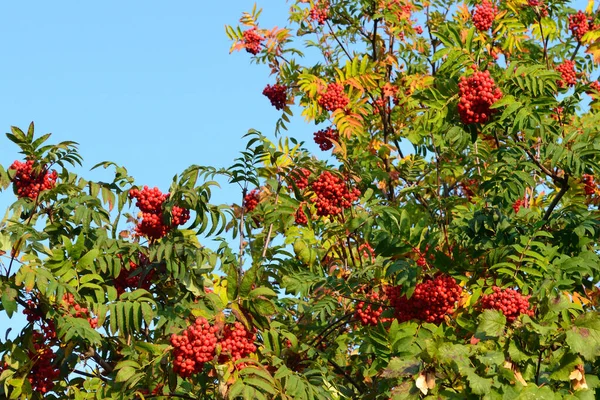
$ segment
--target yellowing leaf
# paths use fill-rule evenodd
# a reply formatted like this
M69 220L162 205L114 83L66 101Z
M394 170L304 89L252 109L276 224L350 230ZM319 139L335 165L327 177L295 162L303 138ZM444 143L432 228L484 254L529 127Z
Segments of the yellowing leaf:
M591 15L593 11L594 5L594 0L589 0L588 3L587 8L586 6L585 12L587 15Z

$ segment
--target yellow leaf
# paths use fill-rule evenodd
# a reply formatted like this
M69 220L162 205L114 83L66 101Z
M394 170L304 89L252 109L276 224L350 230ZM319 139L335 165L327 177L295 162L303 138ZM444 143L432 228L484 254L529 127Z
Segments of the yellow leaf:
M588 3L587 8L586 6L585 12L587 15L591 15L593 11L594 4L594 0L589 0Z

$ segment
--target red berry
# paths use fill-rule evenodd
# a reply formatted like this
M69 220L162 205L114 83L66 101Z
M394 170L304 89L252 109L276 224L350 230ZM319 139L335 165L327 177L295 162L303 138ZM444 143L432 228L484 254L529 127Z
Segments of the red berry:
M184 379L201 371L205 363L210 361L214 358L217 341L216 333L218 328L210 325L206 319L200 317L195 320L194 324L190 325L181 335L172 334L170 341L172 346L174 347L172 352L173 358L173 370Z
M259 53L262 47L262 42L266 39L258 33L256 27L251 28L251 29L244 31L243 36L243 40L244 46L247 52L255 55Z
M481 307L484 309L495 309L501 311L506 317L508 323L514 322L520 314L525 314L530 316L534 316L534 312L530 307L529 300L530 296L524 296L512 289L501 289L498 287L493 287L494 293L482 296L481 301Z
M189 210L174 205L171 212L171 225L166 225L163 220L163 204L169 197L169 193L164 194L156 187L151 189L145 185L142 190L132 188L129 192L129 197L137 199L136 205L141 211L142 220L135 227L136 234L147 237L152 240L159 239L165 236L171 230L186 223L190 217Z
M339 141L339 135L338 131L330 127L329 128L318 131L314 133L314 140L319 146L321 150L325 151L330 150L333 146L333 141Z
M34 160L27 160L26 162L14 161L12 165L8 169L17 171L12 179L14 190L19 198L25 198L36 199L41 191L52 189L55 186L58 175L56 171L49 172L46 167L42 165L41 172L35 172L34 169L35 164Z
M244 198L243 203L243 207L245 208L245 212L251 212L255 209L259 202L259 193L258 189L255 189L246 194Z
M355 188L349 189L344 181L339 177L335 176L328 171L324 171L311 186L312 189L316 195L312 200L316 206L318 216L329 216L341 214L343 209L351 207L352 203L358 199L360 195L360 191Z
M317 22L320 26L324 24L328 18L329 5L327 0L321 1L317 0L309 10L309 18L313 21Z
M558 71L561 75L561 79L557 81L558 87L562 88L566 87L570 87L574 86L577 82L577 75L575 69L575 63L570 60L566 60L556 67L556 71Z
M322 93L318 100L318 104L322 107L328 111L334 111L338 109L343 109L349 104L349 99L345 93L343 85L336 83L329 83L324 93Z

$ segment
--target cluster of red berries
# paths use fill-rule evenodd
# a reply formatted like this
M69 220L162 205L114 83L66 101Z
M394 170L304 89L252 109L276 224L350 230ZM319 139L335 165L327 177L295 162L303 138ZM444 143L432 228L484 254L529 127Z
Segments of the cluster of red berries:
M68 293L63 295L62 301L62 305L69 313L72 317L77 318L87 318L90 325L93 329L97 328L98 322L97 317L91 317L89 310L85 307L83 307L75 302L74 294Z
M291 179L299 190L305 190L309 185L309 178L311 174L310 170L306 168L300 168L294 170L290 172L290 177Z
M591 96L596 97L597 97L598 93L600 93L600 82L596 80L589 83L590 89L592 90L587 90L586 93Z
M343 109L347 106L349 102L349 98L344 92L344 88L342 84L334 83L329 83L324 93L322 93L318 100L318 104L326 110L329 111L334 111L338 109Z
M243 32L243 43L245 48L248 53L255 55L259 53L262 47L262 42L266 39L258 33L256 26L250 29Z
M302 205L300 205L296 211L294 215L295 215L295 223L298 225L303 225L303 226L308 224L308 219L303 209Z
M223 336L219 343L221 346L221 353L219 357L219 362L223 363L230 359L230 360L235 361L240 359L246 357L257 350L255 343L256 339L256 335L250 332L240 322L236 322L232 325L225 325L223 332Z
M243 206L245 210L245 212L251 212L255 209L259 202L259 193L258 189L253 189L252 191L248 192L245 196L243 200Z
M314 133L314 140L316 144L318 144L321 150L324 151L330 150L333 146L333 141L339 141L339 132L335 129L331 127L324 129L320 130Z
M200 372L206 362L210 361L214 358L217 341L217 327L210 325L206 319L198 317L195 321L195 323L191 325L180 335L172 334L170 341L173 346L174 372L185 378Z
M356 188L348 189L347 185L341 178L334 175L327 171L325 171L312 183L311 188L317 196L311 200L316 204L317 215L324 216L337 215L342 213L343 209L351 207L352 203L358 199L360 195L360 191Z
M166 225L163 220L163 204L169 197L169 193L163 194L156 186L152 189L145 185L142 190L134 188L130 190L129 195L131 199L136 198L136 206L140 209L142 220L136 225L135 230L136 234L147 237L152 240L159 239L163 237L172 229L179 225L185 224L190 218L189 210L174 205L171 212L171 226Z
M152 278L155 272L153 268L144 276L140 273L135 274L140 266L132 260L128 262L130 267L128 271L124 268L121 268L119 275L114 280L113 284L119 296L129 288L137 289L140 288L148 290L152 283ZM144 255L140 254L140 258L143 264L147 262L147 258ZM118 258L122 257L119 253ZM143 262L145 257L146 258L146 262Z
M360 321L362 325L367 325L376 326L384 310L382 304L379 304L384 296L380 296L378 292L372 292L365 295L366 299L365 301L359 301L356 307L354 316Z
M462 292L461 288L451 276L438 275L437 277L425 281L417 285L411 298L401 295L401 287L397 286L387 288L386 293L394 310L396 318L401 322L408 321L414 319L437 324L442 322L445 316L453 312Z
M532 317L534 315L534 311L530 309L529 298L532 296L524 296L512 289L504 289L494 286L492 294L482 296L481 301L481 307L484 309L491 309L500 310L506 317L508 323L511 323L517 319L522 313Z
M472 21L476 28L480 31L487 31L492 27L493 21L497 12L497 8L493 4L487 0L484 0L482 3L476 6L473 14Z
M52 320L43 320L42 312L38 304L30 299L26 301L26 306L22 313L26 315L27 321L33 324L40 322L40 326L43 334L43 338L48 341L56 338L56 331L54 323Z
M577 82L577 75L575 69L575 63L570 60L566 60L556 67L556 71L560 73L562 78L557 81L558 86L561 88L574 86Z
M460 188L465 197L470 201L475 195L475 190L477 190L478 181L475 179L469 179L467 180L459 183Z
M316 1L309 11L309 18L313 21L317 22L319 25L323 25L326 21L328 17L329 6L326 1L320 2L321 1Z
M34 166L35 162L32 160L28 160L25 162L21 162L17 160L8 169L16 171L15 176L12 178L13 186L19 198L25 198L36 199L41 191L52 189L55 185L58 176L56 171L49 172L44 165L41 170L41 172L34 172Z
M170 341L173 347L174 372L184 378L201 372L205 363L213 360L216 354L217 345L221 348L218 362L223 363L231 360L235 361L247 356L257 350L255 343L257 335L251 334L241 323L236 322L232 325L226 325L222 332L221 338L218 337L219 328L210 324L205 318L199 317L180 335L172 334Z
M50 346L45 342L45 338L40 332L34 331L32 336L33 344L33 349L29 350L28 355L33 364L28 376L28 379L34 392L45 394L49 392L53 389L55 380L59 377L60 373L59 369L53 365L54 353Z
M497 111L490 108L494 103L502 97L501 91L496 87L493 79L490 75L489 71L475 71L474 74L468 77L462 76L459 83L459 93L460 99L458 105L458 111L463 123L467 124L487 122L491 114Z
M582 38L588 31L598 29L599 26L593 23L593 18L589 17L582 11L579 11L575 14L569 15L569 29L574 38L580 43Z
M599 192L600 192L594 179L594 176L589 174L584 174L582 177L582 181L584 185L585 194L589 196L593 195Z
M277 84L273 85L267 84L262 93L264 95L269 99L271 103L277 110L281 110L285 107L287 100L287 88L285 85L281 85Z
M526 205L525 199L520 199L522 198L518 199L513 203L512 207L515 213L518 213L521 207L525 207L525 203Z

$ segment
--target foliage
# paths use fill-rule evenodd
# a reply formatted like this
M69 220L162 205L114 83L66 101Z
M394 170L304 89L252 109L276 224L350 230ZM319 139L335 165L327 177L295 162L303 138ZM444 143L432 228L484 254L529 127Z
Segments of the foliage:
M108 162L95 166L115 169L112 182L87 181L70 168L82 162L74 142L46 144L51 135L35 136L33 123L26 133L15 127L7 135L30 163L0 168L0 185L6 196L11 187L17 196L0 225L0 308L10 317L21 308L30 321L17 338L0 343L0 396L13 398L109 399L158 398L273 399L562 398L598 399L600 380L600 260L598 254L600 188L593 178L600 175L600 84L591 78L599 58L599 11L573 9L563 1L517 0L462 4L453 1L355 0L297 0L291 5L288 28L259 28L260 9L243 14L238 27L225 27L233 50L246 50L254 62L267 65L275 77L264 93L281 114L273 140L254 130L247 132L248 145L227 171L193 165L175 178L167 194L138 185L123 167ZM297 109L312 124L321 153L312 155L302 142L283 135ZM211 205L211 193L219 178L241 187L240 205ZM160 228L160 234L145 236L148 220Z

